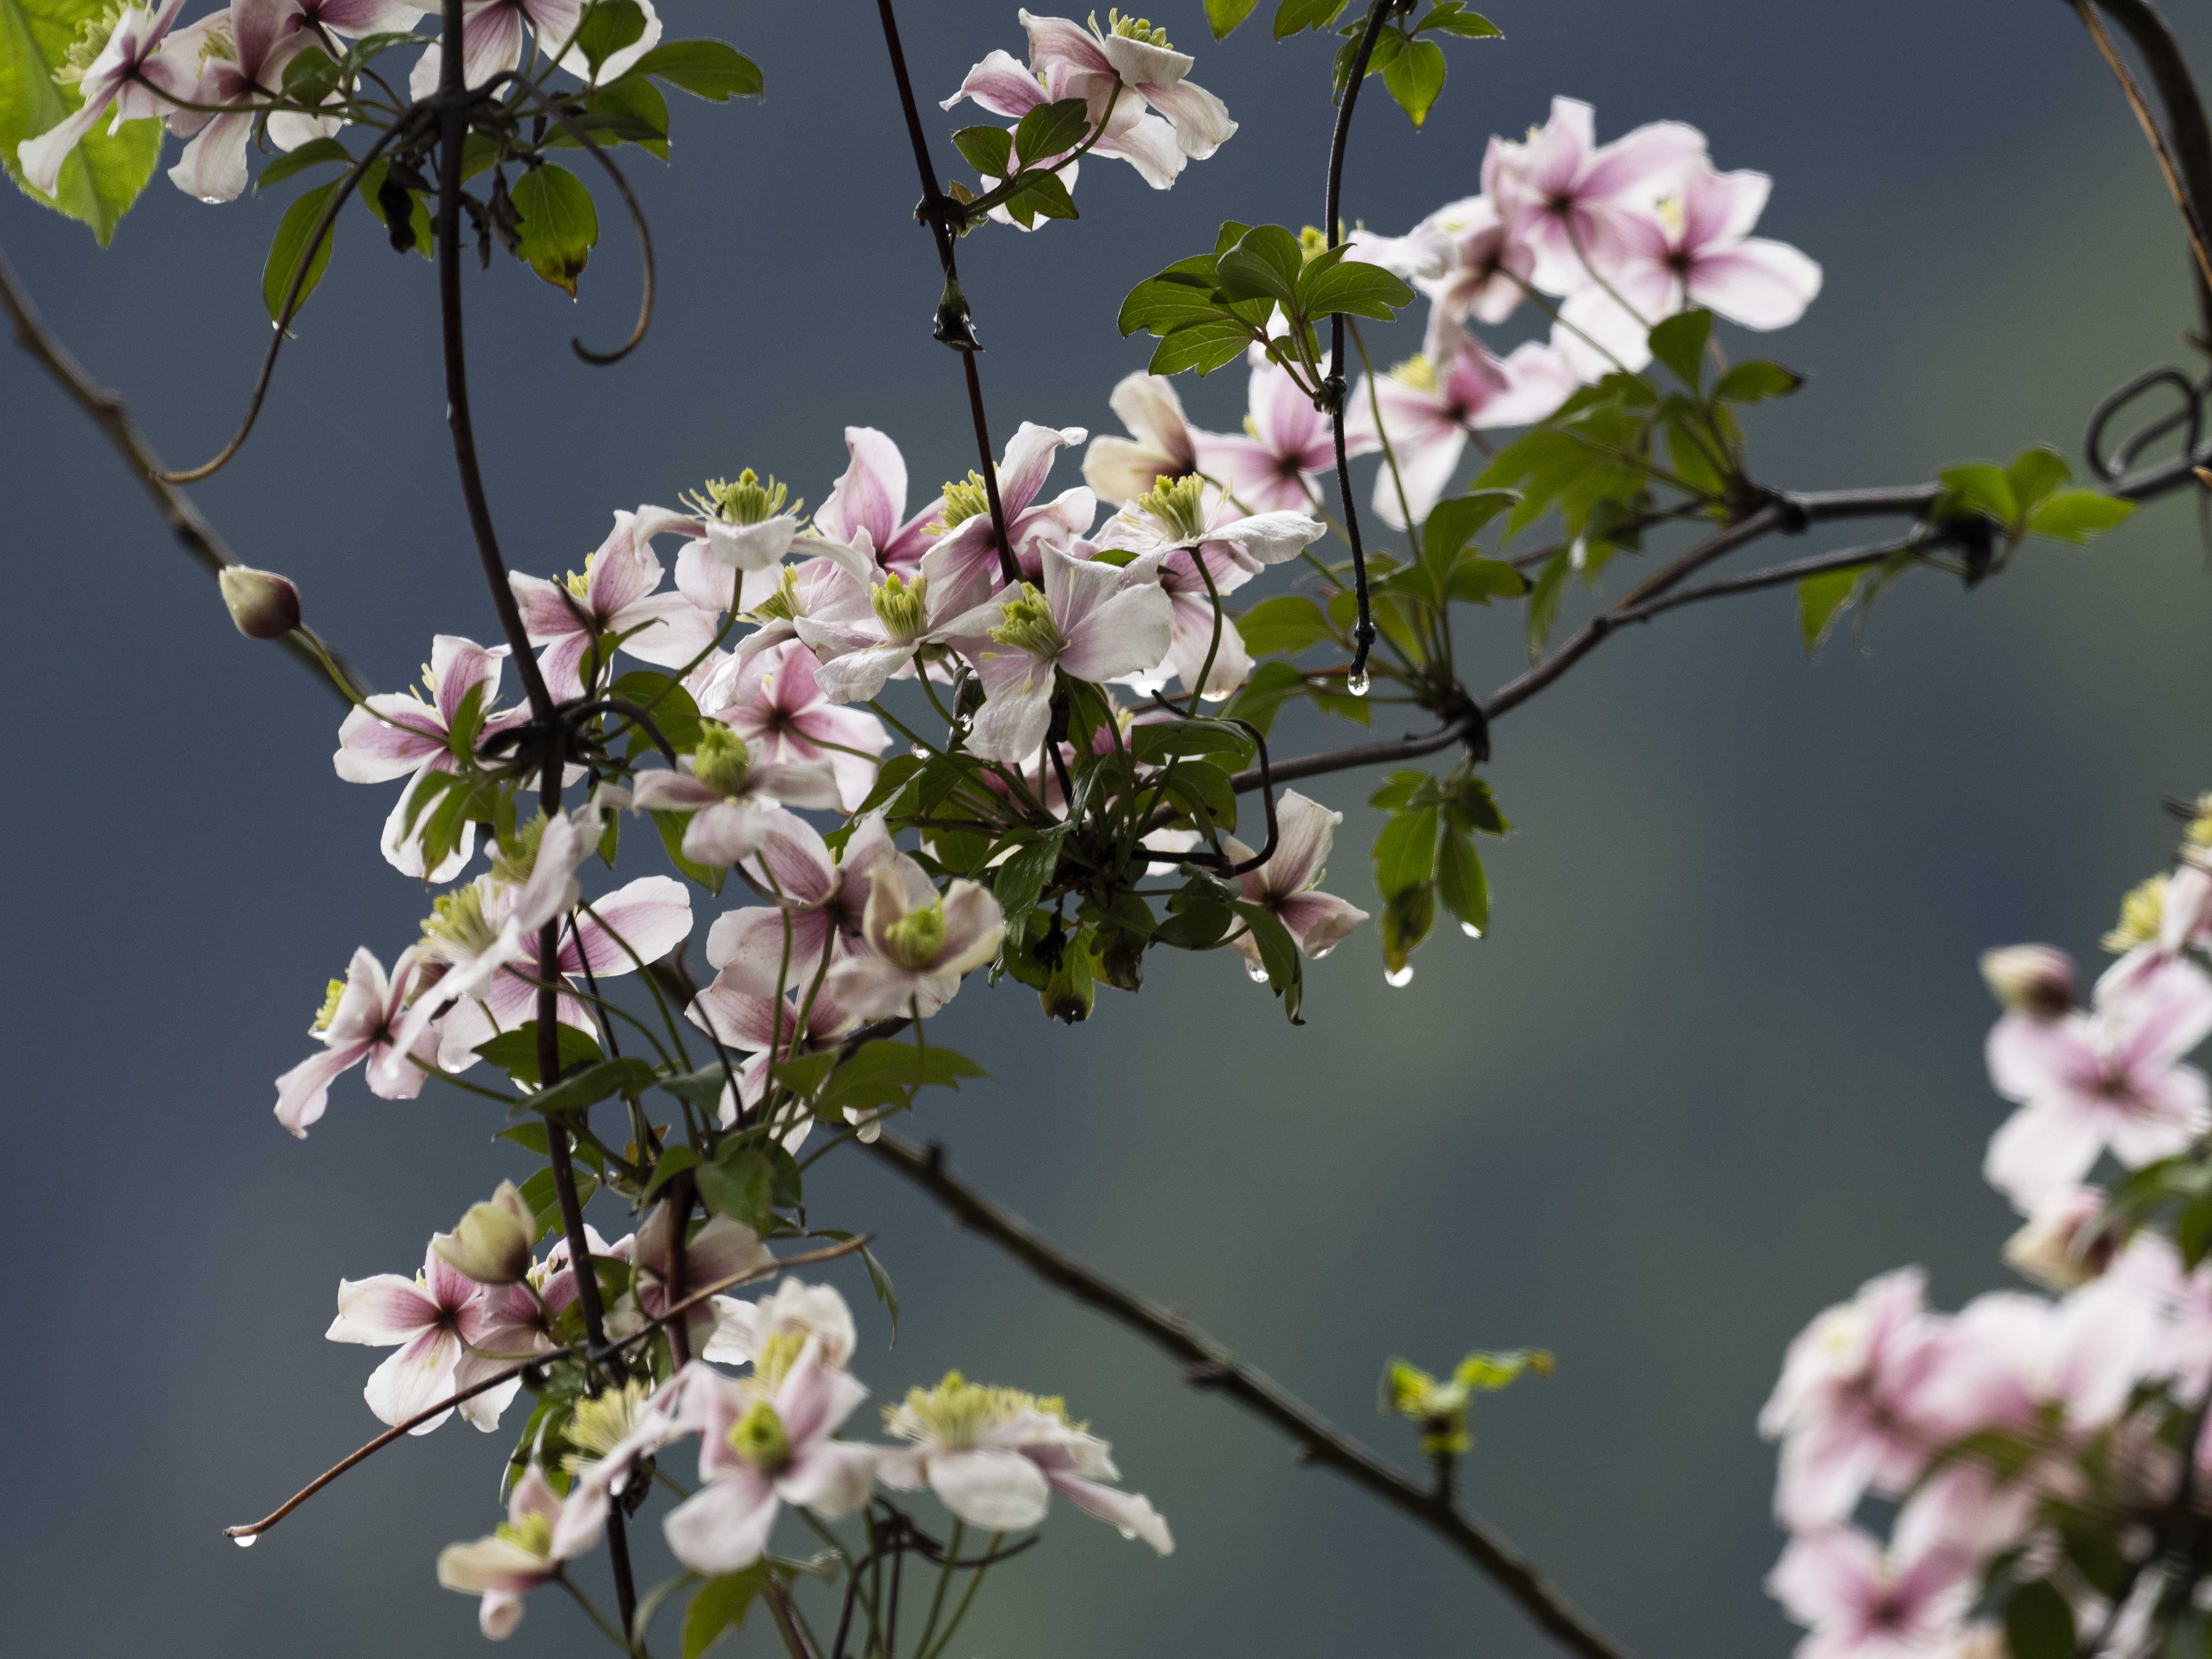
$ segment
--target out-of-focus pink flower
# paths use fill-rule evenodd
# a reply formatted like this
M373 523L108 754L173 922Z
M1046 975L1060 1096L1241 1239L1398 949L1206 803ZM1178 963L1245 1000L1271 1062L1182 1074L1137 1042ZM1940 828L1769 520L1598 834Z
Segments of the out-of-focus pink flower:
M1769 1577L1766 1586L1794 1619L1811 1628L1796 1654L1803 1659L1930 1659L1957 1637L1975 1596L1971 1563L1957 1552L1937 1545L1901 1559L1886 1553L1871 1536L1854 1528L1839 1526L1794 1537Z
M1533 282L1553 294L1573 294L1594 281L1592 268L1608 273L1626 249L1626 226L1680 185L1687 173L1705 156L1705 138L1695 129L1676 122L1650 123L1601 148L1595 140L1594 112L1587 102L1555 96L1548 121L1522 143L1492 138L1481 170L1483 191L1502 220L1534 252Z
M563 1503L539 1468L532 1462L515 1483L509 1499L508 1520L494 1535L447 1547L437 1559L437 1576L441 1587L480 1596L479 1627L489 1639L501 1640L512 1634L524 1615L523 1593L559 1574L567 1558L555 1550L553 1534Z
M327 1340L398 1348L373 1372L363 1395L377 1418L394 1426L526 1356L501 1354L486 1341L490 1328L478 1287L434 1253L427 1253L423 1268L414 1279L387 1273L361 1281L341 1281L337 1298L338 1314L326 1334ZM519 1376L459 1403L463 1417L483 1431L491 1431L520 1388ZM425 1435L443 1424L450 1413L441 1413L410 1431Z
M1263 356L1251 368L1245 434L1202 435L1198 441L1199 465L1219 483L1248 514L1287 511L1304 515L1314 502L1310 480L1334 467L1334 426L1280 366Z
M1085 482L1098 497L1119 507L1152 491L1161 480L1184 477L1198 469L1201 434L1190 427L1172 381L1140 371L1124 377L1115 387L1109 403L1130 435L1102 434L1091 438L1082 465Z
M161 115L173 110L174 98L189 97L197 82L196 52L164 58L161 50L183 5L183 0L165 0L156 8L134 5L123 8L101 48L77 76L80 106L48 130L18 145L17 160L27 182L48 197L56 192L63 164L112 106L112 134L125 121Z

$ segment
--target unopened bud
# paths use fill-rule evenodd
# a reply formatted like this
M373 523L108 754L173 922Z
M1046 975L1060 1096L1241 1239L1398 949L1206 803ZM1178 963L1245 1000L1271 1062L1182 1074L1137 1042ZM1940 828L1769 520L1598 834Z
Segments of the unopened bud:
M301 626L302 612L296 586L281 574L234 564L219 572L219 587L230 616L241 635L258 640L276 639Z
M478 1284L491 1285L519 1283L527 1277L532 1263L536 1220L513 1182L501 1182L490 1200L472 1205L452 1233L433 1236L431 1252L462 1275Z
M2045 1023L2063 1017L2074 1005L2075 981L2074 963L2065 952L2048 945L2025 945L1991 950L1981 956L1979 965L1984 977L1993 994L2007 1010Z
M1041 1006L1048 1017L1072 1024L1088 1019L1095 1003L1095 987L1091 955L1087 939L1079 937L1067 944L1040 994Z

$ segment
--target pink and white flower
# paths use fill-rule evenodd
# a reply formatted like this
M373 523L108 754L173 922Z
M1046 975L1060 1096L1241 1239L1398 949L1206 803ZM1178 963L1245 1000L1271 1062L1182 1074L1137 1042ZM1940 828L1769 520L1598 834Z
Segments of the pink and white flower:
M1094 23L1088 31L1067 18L1035 16L1024 9L1018 15L1030 40L1030 66L1050 79L1064 70L1066 95L1087 98L1094 127L1104 116L1110 100L1117 109L1136 99L1166 118L1183 154L1194 161L1210 157L1238 128L1218 98L1186 79L1194 59L1168 46L1164 29L1154 29L1139 38L1135 20L1118 20L1113 33L1101 33Z
M527 1354L505 1354L487 1341L491 1328L477 1285L430 1251L421 1273L411 1279L393 1273L339 1284L337 1316L325 1334L329 1340L398 1348L373 1372L363 1393L373 1413L394 1427L514 1363ZM483 1431L491 1431L521 1385L518 1376L459 1403L461 1416ZM442 1412L410 1430L425 1435L442 1425L451 1413Z
M1052 428L1024 422L1008 442L995 474L1013 558L1028 580L1037 579L1045 546L1063 544L1087 532L1097 514L1097 501L1088 487L1069 489L1047 503L1039 500L1059 447L1083 444L1088 434L1082 427ZM996 533L981 477L971 473L969 482L947 485L940 537L922 559L920 568L947 614L956 615L983 602L1002 582Z
M993 893L973 881L956 879L940 896L917 863L902 854L876 864L870 872L870 893L864 916L864 935L872 954L851 956L832 963L823 990L836 1004L865 1021L920 1011L925 1018L955 995L962 975L993 959L1005 932L1004 916Z
M199 70L183 56L165 59L161 50L183 5L183 0L162 0L158 8L137 5L124 7L102 46L76 76L79 106L47 131L21 143L15 155L26 182L47 197L55 193L64 164L79 143L112 108L109 133L116 132L125 121L163 115L174 108L173 99L190 96Z
M633 804L638 810L673 812L689 816L681 846L686 858L704 865L725 866L752 855L761 846L773 821L769 813L780 804L824 810L838 806L841 791L831 767L818 761L754 763L747 741L720 724L708 721L696 751L679 757L676 769L638 774L632 787Z
M1794 1538L1766 1581L1769 1590L1810 1632L1796 1650L1797 1659L1934 1659L1956 1638L1976 1596L1972 1560L1956 1550L1936 1544L1901 1557L1884 1552L1873 1538L1857 1528L1838 1526Z
M1085 481L1098 497L1119 506L1151 492L1161 481L1185 477L1198 470L1200 434L1189 426L1172 381L1139 371L1124 377L1115 387L1109 402L1129 435L1102 434L1091 438L1082 465Z
M770 1266L774 1259L751 1229L729 1217L714 1215L686 1242L683 1297L690 1297L702 1289ZM649 1321L662 1316L681 1298L670 1294L673 1267L671 1232L675 1211L665 1200L650 1210L632 1238L615 1246L613 1253L630 1261L638 1272L635 1294L639 1311ZM695 1352L712 1339L718 1316L709 1300L701 1300L683 1316Z
M1310 480L1334 468L1334 426L1281 366L1262 356L1252 365L1244 434L1204 434L1199 441L1199 462L1248 514L1286 512L1304 516L1314 500Z
M714 1298L720 1322L714 1339L702 1352L702 1358L715 1363L753 1364L763 1381L772 1381L790 1366L810 1340L813 1340L821 1364L834 1370L846 1368L857 1346L857 1328L848 1303L833 1285L811 1285L787 1276L775 1291L752 1304L732 1297Z
M464 86L477 88L498 74L518 68L521 64L526 25L549 56L567 46L581 21L586 0L465 0L462 40ZM410 95L420 100L435 93L441 82L442 52L440 45L433 41L418 59L409 78Z
M817 533L834 542L857 545L864 534L878 568L911 575L931 544L927 527L941 518L945 504L942 495L932 499L910 518L904 514L908 489L908 471L897 445L886 434L870 427L847 427L844 434L849 457L849 465L813 518Z
M325 1049L277 1078L277 1121L297 1138L305 1139L308 1127L324 1115L330 1085L351 1066L371 1061L367 1075L372 1091L383 1098L415 1098L427 1079L426 1066L435 1066L436 1036L426 1030L410 1056L389 1056L410 999L416 994L423 960L414 950L403 952L388 978L378 957L364 947L355 951L344 981L332 981L330 996L311 1031Z
M195 135L167 175L180 190L206 203L235 200L248 183L246 145L264 107L281 92L285 66L313 40L294 25L299 0L231 0L229 6L171 34L164 44L162 58L194 80L182 96L191 104L224 106L222 113L210 115L204 110L177 108L167 117L168 130L179 135ZM295 112L276 111L266 118L269 138L288 150L321 135L333 124Z
M838 804L847 812L855 810L874 787L880 755L891 740L881 720L866 710L840 707L823 693L817 659L803 641L796 640L735 659L704 689L699 704L702 713L722 722L745 741L751 759L760 766L826 766L835 781Z
M1504 322L1520 305L1530 284L1535 261L1534 252L1487 197L1479 195L1447 204L1425 217L1402 238L1384 238L1356 229L1349 238L1356 258L1382 266L1412 283L1431 299L1435 314L1460 324L1471 316L1491 326Z
M664 668L685 666L705 650L714 637L714 620L678 592L658 592L665 568L649 543L635 537L636 514L617 511L610 536L586 559L584 572L561 583L514 573L508 578L532 644L545 647L538 661L554 699L564 702L584 695L581 665L596 641L620 639L620 650Z
M1705 138L1695 129L1674 121L1648 124L1602 147L1595 143L1593 108L1581 100L1555 96L1547 124L1521 143L1492 138L1482 169L1483 191L1504 224L1534 253L1533 282L1553 294L1571 295L1594 282L1595 270L1609 273L1625 250L1626 225L1675 189L1705 154Z
M879 811L861 818L835 859L819 832L793 814L778 811L771 816L759 849L744 865L745 872L763 888L780 896L780 903L732 910L718 918L708 931L705 947L708 963L749 994L772 994L787 951L792 977L807 976L830 952L864 950L864 920L872 869L899 854Z
M1246 902L1265 908L1287 927L1306 957L1322 958L1369 915L1348 902L1316 890L1324 876L1335 829L1343 816L1293 790L1284 790L1277 805L1278 843L1266 863L1236 878ZM1255 973L1264 969L1258 943L1246 928L1231 941ZM1226 836L1222 845L1238 863L1252 856L1252 849Z
M563 1503L541 1469L532 1462L515 1483L509 1499L507 1521L492 1534L471 1542L452 1544L441 1552L435 1570L441 1587L480 1596L479 1626L485 1638L497 1641L512 1635L524 1614L523 1593L555 1577L568 1558L555 1548L554 1532Z
M939 106L949 110L964 99L1017 122L1036 106L1086 94L1076 88L1078 76L1066 61L1055 60L1032 72L1006 52L994 50L969 70L958 90ZM1188 160L1169 122L1148 112L1141 99L1125 97L1115 102L1103 131L1087 152L1104 158L1127 160L1154 189L1170 189ZM1055 154L1024 155L1017 149L1009 152L1010 170L1050 167L1070 191L1076 185L1080 161L1066 158L1079 143ZM990 210L990 217L1000 222L1020 225L1003 204ZM981 179L988 191L1003 181L987 174ZM1094 131L1101 112L1094 106L1090 116Z

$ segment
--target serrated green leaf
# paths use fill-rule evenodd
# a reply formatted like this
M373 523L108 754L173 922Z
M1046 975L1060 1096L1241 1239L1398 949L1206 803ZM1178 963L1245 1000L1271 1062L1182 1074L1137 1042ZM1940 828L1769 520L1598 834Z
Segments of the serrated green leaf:
M1289 309L1297 304L1297 287L1304 264L1304 252L1296 235L1280 225L1261 225L1247 231L1234 246L1216 258L1216 279L1219 291L1232 301L1266 298Z
M1459 0L1442 0L1413 29L1415 34L1433 30L1467 39L1503 38L1503 31L1486 17L1466 10Z
M1239 320L1218 318L1174 328L1162 338L1149 364L1149 373L1169 377L1190 369L1202 376L1242 358L1254 338L1254 331Z
M264 168L252 186L255 194L313 167L334 163L351 165L354 157L335 137L315 137L293 151L276 156Z
M997 867L992 887L1004 916L1010 936L1018 937L1019 925L1035 906L1057 866L1064 834L1053 831L1019 848Z
M1087 100L1081 98L1069 98L1036 106L1021 117L1012 137L1012 150L1027 166L1062 155L1077 146L1087 136L1090 127Z
M1411 286L1382 268L1356 259L1346 260L1304 274L1297 288L1298 309L1311 320L1340 312L1381 321L1394 320L1397 310L1411 304L1416 296Z
M1516 568L1507 562L1470 553L1463 554L1453 565L1446 577L1445 589L1448 598L1454 601L1486 605L1495 598L1513 599L1528 594L1532 584Z
M759 68L725 43L711 40L686 40L661 43L636 61L629 72L655 76L698 97L718 103L732 97L760 95L764 83Z
M2027 514L2066 483L2071 477L2071 467L2057 451L2048 446L2036 446L2020 453L2007 469L2007 478L2017 514Z
M1948 490L1943 507L1952 512L1960 511L1988 517L2001 525L2011 526L2019 518L2019 509L2006 471L1990 463L1965 464L1942 470L1937 476Z
M589 190L574 173L550 162L526 172L512 187L512 200L521 218L519 252L543 280L575 297L578 280L599 236L599 221Z
M1480 933L1487 932L1489 897L1484 870L1477 851L1470 837L1455 829L1446 832L1438 854L1437 886L1438 899L1462 923Z
M23 177L17 152L20 143L54 129L82 106L76 88L58 86L51 76L78 36L79 25L101 17L103 0L0 0L0 165L26 196L89 227L102 246L109 245L118 222L149 182L160 160L163 125L155 117L130 121L111 137L106 117L97 120L64 161L52 197L33 189Z
M757 1564L740 1571L708 1578L695 1594L685 1613L681 1638L681 1659L700 1659L727 1631L741 1628L752 1603L768 1580L766 1565Z
M701 1196L713 1212L731 1218L752 1229L757 1234L765 1235L773 1224L774 1168L769 1158L757 1148L738 1146L732 1143L720 1159L700 1165L695 1176Z
M529 1021L512 1030L502 1032L476 1048L474 1053L495 1067L503 1072L518 1083L534 1087L539 1080L537 1021ZM563 1075L603 1059L600 1045L590 1033L562 1023L557 1026L558 1064Z
M1386 900L1433 878L1436 868L1439 814L1437 806L1414 806L1394 815L1376 838L1372 853L1378 890Z
M1073 220L1080 217L1065 184L1054 172L1035 172L1027 175L1019 191L1006 204L1009 213L1026 225L1039 217Z
M1548 559L1534 580L1529 596L1526 621L1526 639L1531 663L1540 659L1556 622L1565 590L1565 579L1570 570L1570 555L1565 551Z
M607 134L637 145L665 162L668 158L669 114L665 97L648 78L629 73L599 90L585 100L586 119L594 123L594 136L604 141ZM548 143L568 137L564 131L549 135Z
M1278 41L1305 29L1324 29L1332 25L1347 3L1349 0L1280 0L1273 21L1273 35Z
M1750 360L1733 365L1719 378L1713 389L1713 397L1720 402L1747 404L1788 395L1802 386L1805 377L1772 362L1761 360Z
M637 1093L656 1083L658 1074L653 1065L635 1056L623 1056L594 1062L573 1076L567 1076L550 1088L528 1097L521 1104L528 1109L547 1116L583 1109L614 1095Z
M601 64L614 53L635 44L645 33L645 14L634 0L592 0L575 30L569 45L581 52L595 78Z
M262 284L265 305L272 321L284 317L287 297L291 296L291 317L296 318L328 266L335 240L336 224L329 226L308 258L308 243L321 220L325 206L337 186L335 181L304 192L287 207L265 261ZM295 296L291 287L304 261L307 271Z

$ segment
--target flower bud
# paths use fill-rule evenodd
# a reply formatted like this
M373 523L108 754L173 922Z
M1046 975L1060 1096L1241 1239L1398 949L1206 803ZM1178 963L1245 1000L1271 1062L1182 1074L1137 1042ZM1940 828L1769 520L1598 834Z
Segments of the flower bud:
M2003 1258L2017 1272L2062 1295L2101 1275L2112 1261L2116 1242L2111 1232L2091 1233L2107 1197L2100 1187L2084 1186L2039 1210L2005 1243Z
M1039 997L1046 1016L1072 1024L1088 1019L1095 1002L1095 986L1091 951L1087 935L1068 941Z
M218 579L222 595L234 623L242 635L255 640L273 640L301 626L301 612L299 593L294 583L280 574L234 564L221 570Z
M431 1251L462 1275L480 1285L515 1284L526 1279L532 1265L536 1219L512 1182L501 1182L490 1200L472 1205L451 1233L433 1236Z
M1995 998L2008 1011L2042 1023L2062 1018L2073 1006L2075 995L2075 966L2067 953L2048 945L2024 945L1991 950L1983 954L1978 966Z

